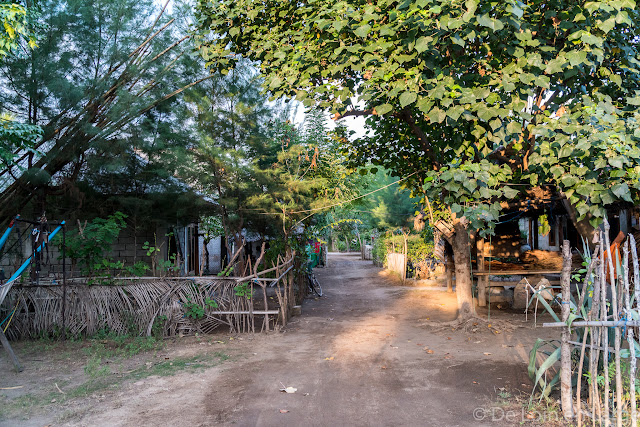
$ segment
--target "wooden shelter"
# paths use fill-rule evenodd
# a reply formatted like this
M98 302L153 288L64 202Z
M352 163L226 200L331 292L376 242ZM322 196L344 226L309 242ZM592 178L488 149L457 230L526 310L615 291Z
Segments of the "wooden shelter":
M537 188L531 191L527 199L515 202L502 202L502 214L496 226L494 235L488 238L477 237L473 239L475 252L475 265L473 275L477 282L478 306L485 306L490 299L491 288L512 288L523 277L546 278L552 284L559 284L562 265L561 243L568 239L572 248L582 250L584 244L592 244L588 241L583 241L579 228L585 225L583 221L577 222L571 207L566 199L556 196L549 189ZM621 231L626 235L639 226L639 210L629 205L614 205L608 211L608 220L611 225L610 234L611 241ZM580 267L582 260L580 254L574 253L574 267ZM508 276L516 282L493 280L500 276Z

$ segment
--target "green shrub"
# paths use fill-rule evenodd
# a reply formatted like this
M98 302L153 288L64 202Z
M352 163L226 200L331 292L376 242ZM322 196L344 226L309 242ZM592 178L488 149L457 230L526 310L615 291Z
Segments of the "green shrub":
M120 212L116 212L105 219L101 218L96 218L87 224L83 229L70 230L66 237L66 255L72 260L72 266L79 265L83 273L92 276L98 272L102 273L106 270L113 268L112 261L108 256L112 245L118 237L121 230L126 227L125 218L128 216ZM62 251L63 242L59 233L56 237L55 242Z

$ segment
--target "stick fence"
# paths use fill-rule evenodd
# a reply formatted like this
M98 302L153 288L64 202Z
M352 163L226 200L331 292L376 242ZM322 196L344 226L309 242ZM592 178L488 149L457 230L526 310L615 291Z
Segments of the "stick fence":
M640 293L640 271L636 242L631 233L619 248L609 242L609 225L605 222L605 230L598 233L597 245L583 281L576 286L577 292L571 292L571 271L563 269L562 285L562 322L544 323L543 327L562 328L561 343L561 398L563 414L566 419L576 419L579 427L589 418L588 424L609 426L638 425L637 379L638 333L640 326L640 312L638 304ZM567 249L570 242L566 241L563 256L566 265L570 265L571 253Z

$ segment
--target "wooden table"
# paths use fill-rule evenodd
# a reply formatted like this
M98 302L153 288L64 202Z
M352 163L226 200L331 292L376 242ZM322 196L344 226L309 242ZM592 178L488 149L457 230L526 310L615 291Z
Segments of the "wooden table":
M525 276L551 274L560 274L562 270L511 270L481 271L478 270L472 271L472 275L479 276L478 285L478 304L482 307L486 306L486 294L487 290L490 286L489 281L489 276L499 276L518 275Z

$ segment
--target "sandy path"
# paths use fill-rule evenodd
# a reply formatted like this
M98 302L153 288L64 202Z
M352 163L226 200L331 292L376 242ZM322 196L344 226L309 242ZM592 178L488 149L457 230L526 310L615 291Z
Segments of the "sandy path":
M220 421L230 424L253 426L300 425L329 426L368 426L479 425L473 417L474 408L485 405L494 397L496 387L522 388L528 383L525 360L529 346L506 334L434 333L420 326L420 319L449 320L455 317L455 297L445 292L397 287L369 262L360 261L356 255L335 255L330 258L330 267L316 273L325 290L325 298L304 303L303 316L293 320L285 333L269 339L269 344L255 349L259 354L250 363L234 366L213 381L206 397L206 423ZM281 385L296 387L295 395L277 392ZM433 355L425 351L425 347L433 350Z

